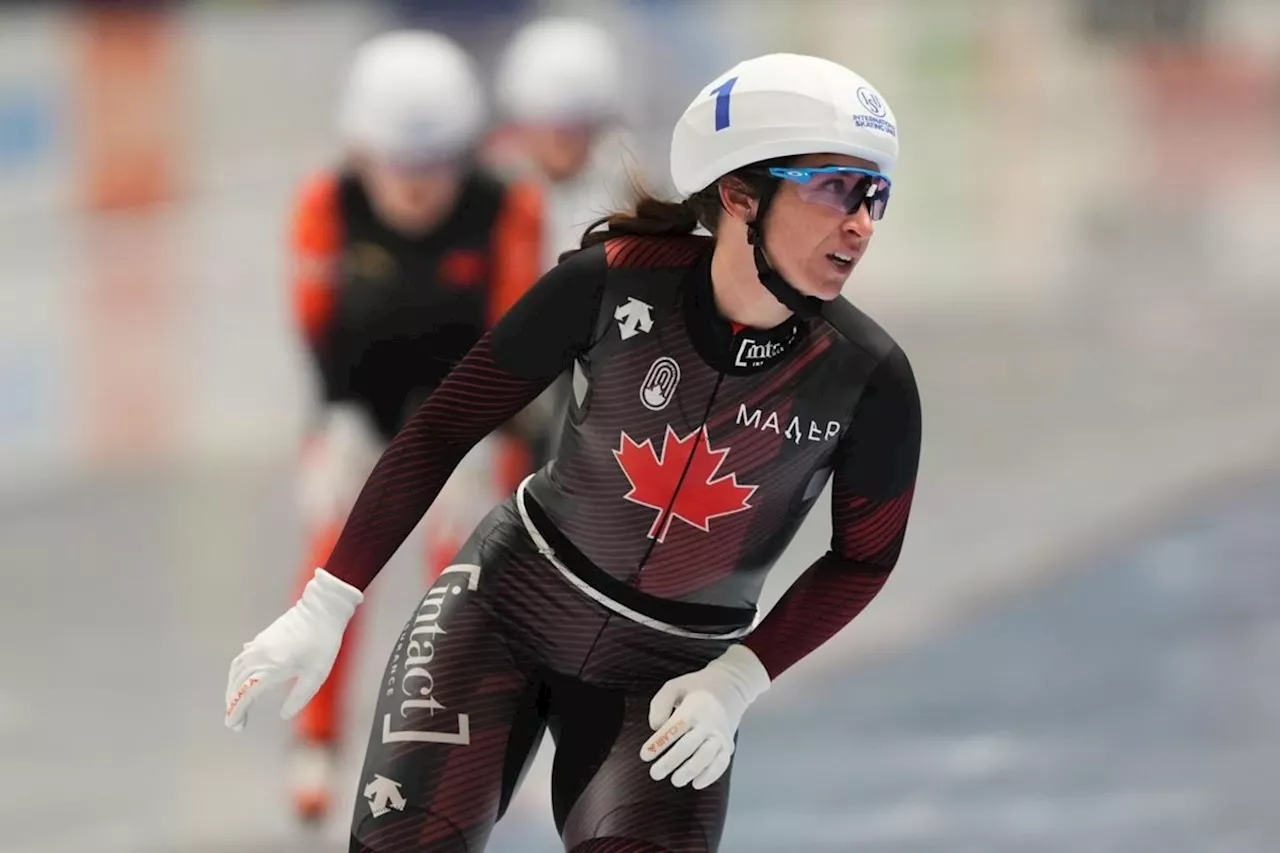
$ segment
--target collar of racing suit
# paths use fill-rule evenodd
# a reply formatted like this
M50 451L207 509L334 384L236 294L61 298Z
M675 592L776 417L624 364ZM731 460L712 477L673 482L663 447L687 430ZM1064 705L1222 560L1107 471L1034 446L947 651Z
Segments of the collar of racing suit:
M715 304L711 280L711 253L707 252L698 262L691 266L682 283L687 327L696 350L709 365L725 374L742 375L765 370L785 360L806 336L810 325L794 314L782 323L770 329L759 329L736 326L721 316Z

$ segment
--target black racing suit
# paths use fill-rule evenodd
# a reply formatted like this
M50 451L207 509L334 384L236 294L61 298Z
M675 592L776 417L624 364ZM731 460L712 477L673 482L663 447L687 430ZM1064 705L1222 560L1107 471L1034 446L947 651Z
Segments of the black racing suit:
M558 747L553 774L555 819L568 851L716 851L727 805L729 774L702 791L651 780L638 752L649 735L648 700L666 680L701 668L738 640L751 647L773 678L836 633L875 597L896 562L905 534L919 455L920 407L910 363L888 334L841 297L816 320L791 319L770 331L734 327L717 314L710 281L710 243L703 239L622 237L578 253L547 274L462 361L389 446L360 497L326 569L363 588L399 546L467 450L571 366L576 375L558 455L483 522L410 619L389 662L356 805L352 851L457 851L482 849L545 725ZM751 628L761 585L830 477L833 482L831 548L804 573L767 617Z

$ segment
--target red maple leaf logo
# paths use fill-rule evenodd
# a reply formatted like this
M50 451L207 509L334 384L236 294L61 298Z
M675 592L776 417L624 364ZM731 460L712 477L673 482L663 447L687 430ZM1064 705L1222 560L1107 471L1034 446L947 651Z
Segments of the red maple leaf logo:
M668 424L661 455L657 454L650 439L638 444L625 432L621 433L619 449L612 451L632 487L624 499L659 511L647 536L663 543L675 517L707 533L710 518L734 514L750 508L748 501L758 487L754 485L740 485L733 473L719 477L715 476L730 450L712 450L705 426L680 439Z

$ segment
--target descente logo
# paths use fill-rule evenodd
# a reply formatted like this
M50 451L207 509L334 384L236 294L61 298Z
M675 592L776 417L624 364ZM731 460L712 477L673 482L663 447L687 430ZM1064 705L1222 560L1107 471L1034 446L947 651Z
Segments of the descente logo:
M804 438L814 442L827 441L837 437L842 429L839 421L829 420L824 428L814 420L802 421L797 417L792 417L784 430L777 412L772 412L762 422L763 412L755 408L749 416L745 404L740 404L736 424L755 428L765 431L772 431L799 445Z

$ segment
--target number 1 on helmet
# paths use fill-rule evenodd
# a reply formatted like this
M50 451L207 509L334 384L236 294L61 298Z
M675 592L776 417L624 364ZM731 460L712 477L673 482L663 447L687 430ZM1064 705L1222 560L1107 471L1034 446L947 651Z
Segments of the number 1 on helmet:
M710 92L716 95L715 128L717 132L730 126L730 94L735 84L739 78L736 76L729 79Z

